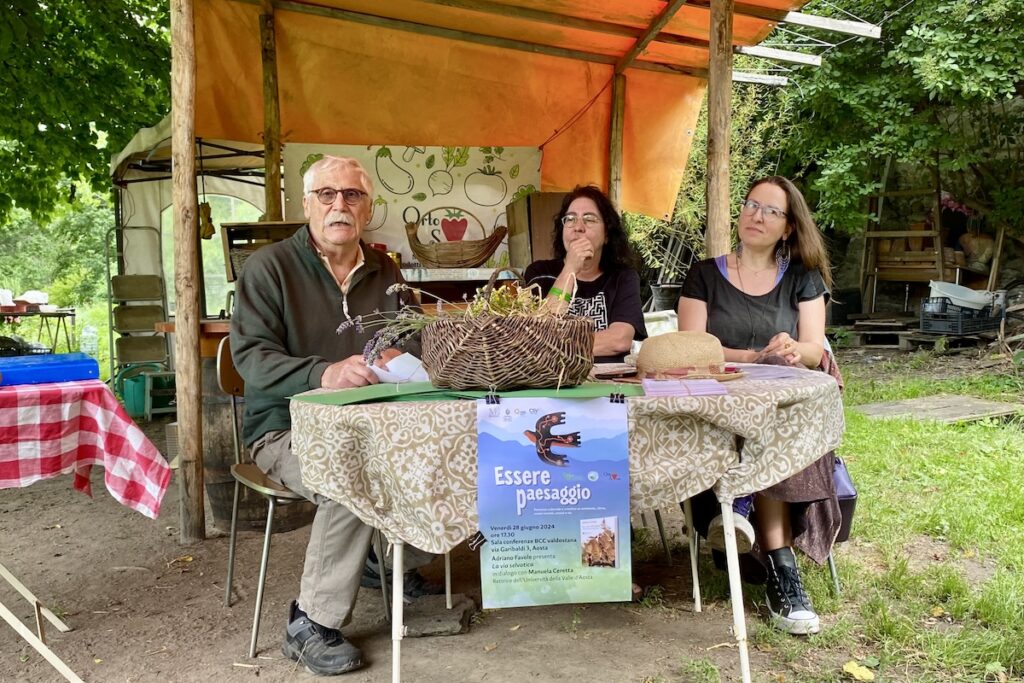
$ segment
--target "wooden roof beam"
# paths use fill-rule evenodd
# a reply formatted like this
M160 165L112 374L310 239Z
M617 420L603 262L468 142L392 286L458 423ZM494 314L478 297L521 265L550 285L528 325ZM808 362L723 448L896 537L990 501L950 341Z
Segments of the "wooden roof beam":
M826 30L833 32L876 39L880 38L882 30L879 26L866 22L837 19L791 11L773 9L740 3L735 3L734 8L734 15L756 18L770 21ZM687 0L687 5L710 9L710 0Z
M634 63L660 31L674 16L687 0L671 0L636 41L631 49L619 59L615 66L615 75L621 74Z
M277 9L348 21L368 25L472 43L581 61L615 66L621 59L611 55L607 55L463 31L358 12L291 0L273 0L273 6ZM685 75L706 79L708 74L706 69L650 61L634 61L629 68ZM261 0L237 0L250 4L259 4Z
M420 0L426 3L462 9L499 16L514 18L608 35L637 39L645 34L646 30L616 23L575 17L542 10L507 5L489 0ZM733 51L737 54L745 54L775 61L818 66L822 62L820 57L804 53L757 46L734 46ZM703 50L709 50L709 40L659 31L651 42L685 46Z
M758 46L734 46L733 49L734 54L739 54L782 62L786 62L803 65L820 66L822 61L821 56L784 50L756 45Z
M780 87L788 84L788 78L784 76L779 76L750 72L732 71L732 81Z

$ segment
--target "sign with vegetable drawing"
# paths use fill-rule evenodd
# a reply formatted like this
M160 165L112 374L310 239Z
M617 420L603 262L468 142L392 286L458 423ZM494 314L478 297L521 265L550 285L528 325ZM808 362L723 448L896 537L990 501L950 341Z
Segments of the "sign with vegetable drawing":
M508 264L506 205L540 188L541 151L536 148L488 146L474 146L335 145L289 144L284 148L286 220L302 220L302 174L308 165L324 154L356 158L366 169L374 183L373 214L364 234L365 242L385 244L388 250L400 253L403 267L500 267Z

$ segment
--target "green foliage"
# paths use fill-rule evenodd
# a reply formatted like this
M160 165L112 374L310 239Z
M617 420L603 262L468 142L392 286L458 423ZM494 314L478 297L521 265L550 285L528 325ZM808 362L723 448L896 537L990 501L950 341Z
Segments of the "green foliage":
M73 200L77 187L74 181L82 177L95 188L107 185L110 150L121 149L140 126L156 124L170 108L168 84L170 64L168 3L143 0L53 0L44 4L28 0L13 0L0 9L0 94L0 218L2 222L15 205L38 217L47 215L64 199Z
M668 242L673 237L687 247L694 256L703 257L706 220L707 156L707 107L703 106L694 130L690 154L672 218L668 222L636 214L626 214L626 226L632 244L645 263L652 268L665 268L664 281L681 280L689 266L688 262L672 262ZM789 120L788 106L780 97L779 91L748 84L735 83L733 88L730 153L730 206L738 206L753 180L773 173L787 135ZM744 59L738 59L736 68L744 68Z
M684 662L679 671L684 680L694 683L720 683L721 679L721 675L717 667L714 662L706 658L698 660L689 660Z
M944 186L995 221L1019 226L1024 205L1020 137L1024 129L1024 111L1019 98L1024 70L1024 4L1016 0L920 0L911 4L898 0L845 0L839 3L813 2L805 8L813 14L837 14L836 6L882 24L882 40L853 39L826 53L821 68L794 72L791 86L783 91L783 99L795 116L782 165L784 174L807 178L818 193L816 214L819 224L847 232L859 230L867 219L864 197L878 190L879 173L886 158L932 168L938 158Z
M106 232L113 226L113 211L108 201L100 195L92 195L84 192L70 207L62 209L50 220L43 222L35 221L25 209L15 209L6 223L0 223L0 239L6 254L17 254L17 258L0 258L0 286L14 290L14 297L29 289L43 290L50 295L50 303L65 307L76 306L103 299L106 294L106 265L103 257Z
M667 607L665 596L665 590L661 585L645 586L643 595L639 601L639 605L644 608L651 609L657 608L662 609Z

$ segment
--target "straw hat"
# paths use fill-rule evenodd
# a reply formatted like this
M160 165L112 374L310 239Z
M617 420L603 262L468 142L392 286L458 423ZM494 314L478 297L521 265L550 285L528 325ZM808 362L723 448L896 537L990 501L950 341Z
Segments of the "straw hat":
M689 331L680 331L662 334L650 338L643 342L637 358L638 376L642 378L662 376L677 378L730 380L740 377L744 373L736 372L726 373L723 347L718 338L705 332Z

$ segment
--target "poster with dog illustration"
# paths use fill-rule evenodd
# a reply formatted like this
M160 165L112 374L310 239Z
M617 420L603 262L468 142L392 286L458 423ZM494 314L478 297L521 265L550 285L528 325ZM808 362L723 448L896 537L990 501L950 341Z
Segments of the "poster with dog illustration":
M629 500L628 431L626 405L605 399L514 398L492 403L478 400L478 507L480 531L486 542L480 547L483 606L489 608L571 603L626 601L631 599L631 558L628 540Z

